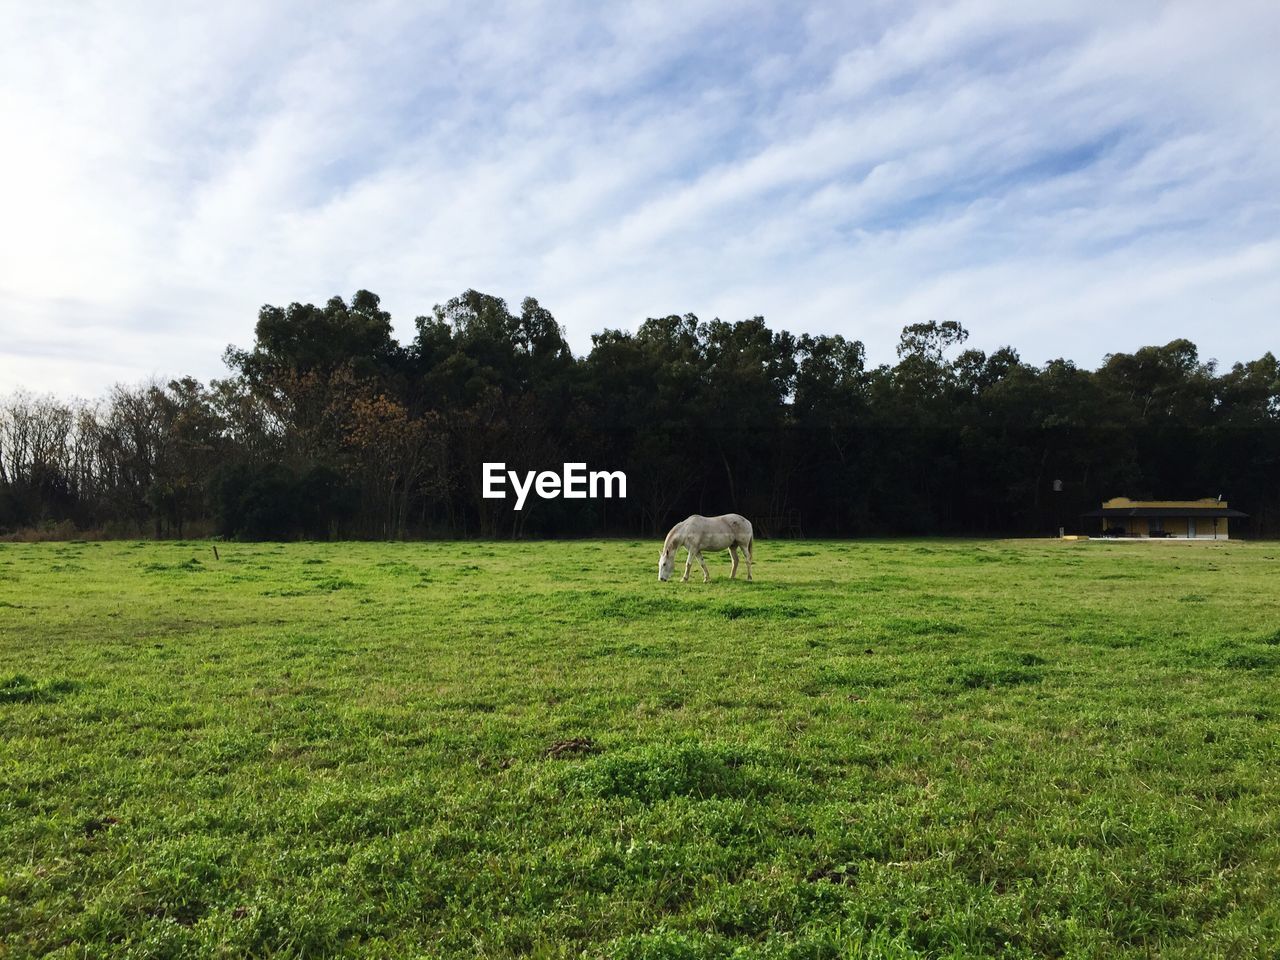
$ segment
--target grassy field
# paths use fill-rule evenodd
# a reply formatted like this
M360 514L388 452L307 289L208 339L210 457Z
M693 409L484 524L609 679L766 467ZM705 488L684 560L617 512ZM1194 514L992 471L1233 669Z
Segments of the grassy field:
M760 542L756 583L729 582L727 559L714 560L712 584L656 582L656 542L219 545L219 561L208 543L0 544L0 956L722 957L1277 956L1280 940L1280 543Z

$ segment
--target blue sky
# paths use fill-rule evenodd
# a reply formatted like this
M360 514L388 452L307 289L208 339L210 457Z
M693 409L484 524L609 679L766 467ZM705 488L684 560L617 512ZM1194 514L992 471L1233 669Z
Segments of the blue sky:
M533 294L560 319L579 353L603 326L633 328L647 316L686 311L733 320L762 313L774 327L862 338L873 362L890 362L900 326L922 320L961 320L979 348L1012 344L1032 363L1063 355L1091 367L1107 352L1188 336L1224 364L1280 349L1280 57L1280 6L1260 3L1025 2L744 4L740 2L446 4L402 3L40 4L0 0L0 210L0 393L16 387L93 396L117 380L220 373L223 346L250 343L258 306L374 289L408 338L414 316L471 286L517 301Z

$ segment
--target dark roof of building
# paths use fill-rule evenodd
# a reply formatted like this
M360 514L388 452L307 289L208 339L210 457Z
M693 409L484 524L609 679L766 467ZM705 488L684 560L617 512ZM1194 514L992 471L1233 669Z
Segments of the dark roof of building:
M1117 508L1103 508L1082 514L1083 517L1122 518L1130 517L1135 518L1247 518L1249 515L1238 510L1222 507L1119 507Z

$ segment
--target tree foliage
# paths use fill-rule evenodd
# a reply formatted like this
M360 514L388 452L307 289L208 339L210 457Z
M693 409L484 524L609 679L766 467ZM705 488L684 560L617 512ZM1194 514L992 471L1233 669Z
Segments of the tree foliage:
M251 347L227 349L228 376L205 385L187 376L162 385L120 386L91 404L15 393L0 407L0 531L69 521L79 527L178 536L196 529L249 538L655 534L689 513L743 512L767 535L1039 534L1078 526L1077 515L1111 495L1178 498L1222 494L1250 514L1255 535L1280 531L1280 364L1272 354L1221 371L1185 339L1108 356L1095 372L1061 359L1034 367L1009 346L989 353L965 347L969 332L953 321L911 324L902 331L896 363L869 368L859 341L772 330L761 316L734 323L687 314L649 318L634 332L605 328L585 356L575 358L552 314L530 297L515 311L501 298L470 290L416 319L412 342L399 344L377 296L366 291L325 303L262 307ZM628 473L627 501L530 500L523 511L481 496L481 463L496 459L519 471L552 469L569 460Z

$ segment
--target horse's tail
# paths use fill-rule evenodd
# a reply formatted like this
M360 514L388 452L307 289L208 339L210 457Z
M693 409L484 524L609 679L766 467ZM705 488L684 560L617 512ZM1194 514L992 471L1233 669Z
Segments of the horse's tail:
M751 534L748 539L747 546L747 553L749 560L754 561L753 546L753 534Z

